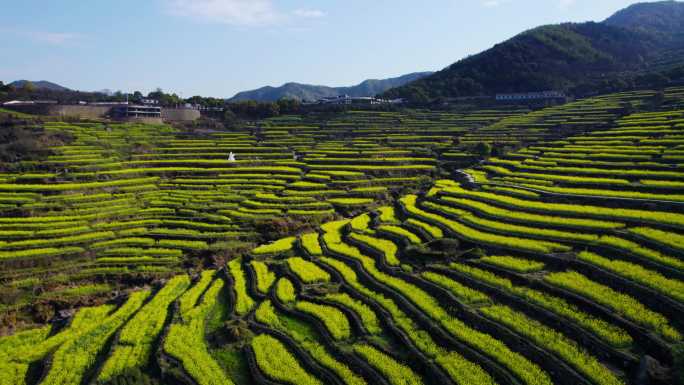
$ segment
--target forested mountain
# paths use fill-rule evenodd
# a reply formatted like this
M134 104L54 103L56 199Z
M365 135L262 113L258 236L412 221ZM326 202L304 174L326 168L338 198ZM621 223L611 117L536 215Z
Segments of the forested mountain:
M637 4L618 12L603 22L571 23L542 26L522 33L479 54L463 59L432 75L386 92L383 96L408 98L414 101L426 101L449 97L484 95L506 92L524 92L553 89L567 91L581 96L591 93L615 91L640 86L658 86L671 80L684 77L682 58L684 39L679 38L684 30L684 2L667 1L654 3Z
M675 36L684 34L684 3L673 1L662 1L664 2L646 3L637 3L617 12L613 15L603 22L608 25L661 34Z
M284 98L313 101L321 98L347 94L354 97L359 96L374 96L394 87L398 87L432 74L432 72L417 72L398 77L378 80L374 79L366 80L357 85L348 87L333 87L295 83L287 83L279 87L266 86L255 90L244 91L237 94L229 101L241 101L246 100L265 101L275 101Z
M69 89L58 84L44 80L40 81L18 80L8 84L18 89L23 88L28 84L32 84L32 87L37 90L60 91L69 91Z

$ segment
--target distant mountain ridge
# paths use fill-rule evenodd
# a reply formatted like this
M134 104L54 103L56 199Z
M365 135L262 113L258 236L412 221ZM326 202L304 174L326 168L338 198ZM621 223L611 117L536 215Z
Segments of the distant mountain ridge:
M36 89L40 90L61 91L71 91L70 89L49 81L42 80L40 81L30 81L33 85ZM8 84L13 86L18 89L23 88L29 81L27 80L18 80Z
M617 12L604 21L604 24L641 31L655 33L663 35L680 36L684 33L684 3L676 1L661 1L663 2L645 3L638 3L630 6Z
M385 92L383 96L391 98L403 97L416 102L428 102L446 98L468 96L489 96L499 93L560 90L579 95L612 92L631 88L659 86L671 80L684 79L684 3L677 0L635 4L616 13L603 22L569 23L542 26L529 30L478 54L459 61L429 76Z
M432 74L434 72L417 72L397 77L385 79L372 79L366 80L354 86L346 87L333 87L303 84L291 82L278 87L268 86L253 90L240 92L228 100L231 101L237 101L252 100L264 102L275 101L284 98L313 101L325 97L329 97L341 95L348 95L353 97L372 96L382 93L389 89L400 86Z

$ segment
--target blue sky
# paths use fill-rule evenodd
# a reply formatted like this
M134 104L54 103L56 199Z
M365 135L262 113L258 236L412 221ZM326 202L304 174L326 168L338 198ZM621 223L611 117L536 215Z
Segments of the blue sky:
M440 69L465 56L477 53L522 31L539 25L567 21L599 21L633 2L628 0L253 0L20 0L0 0L0 80L7 82L18 79L49 80L74 89L89 90L105 89L147 92L157 87L188 97L194 95L229 97L238 91L292 81L333 86L352 85L368 78L384 78L417 71Z

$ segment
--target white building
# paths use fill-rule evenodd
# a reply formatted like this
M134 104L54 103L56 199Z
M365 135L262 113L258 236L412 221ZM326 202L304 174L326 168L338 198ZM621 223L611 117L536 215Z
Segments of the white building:
M364 104L369 105L388 103L388 101L382 99L378 99L374 97L351 97L348 95L338 95L340 96L325 97L320 99L316 101L317 104L338 105Z
M58 102L57 101L49 100L34 100L26 101L16 100L12 100L14 101L10 101L3 103L2 104L2 105L7 106L20 106L37 105L58 104Z

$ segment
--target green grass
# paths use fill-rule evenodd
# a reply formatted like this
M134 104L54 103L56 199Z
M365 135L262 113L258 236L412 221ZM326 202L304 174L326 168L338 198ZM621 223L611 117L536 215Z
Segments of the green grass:
M505 306L497 305L479 309L484 315L501 323L533 341L538 345L556 354L595 383L605 385L616 385L625 384L611 370L604 366L594 357L589 354L576 343L558 332L528 317Z
M488 256L480 259L479 261L483 263L505 268L522 273L529 273L543 270L545 267L544 263L526 259L507 256Z
M640 265L620 260L612 260L590 252L582 252L578 254L579 259L606 269L612 272L649 287L665 295L684 302L684 283L678 280L668 278L657 272L645 268Z
M276 295L279 300L284 303L290 303L296 301L296 292L294 287L292 283L289 279L285 278L280 278L276 283L276 287L275 289Z
M346 364L339 361L333 357L319 341L317 334L310 325L297 319L285 316L276 312L270 301L266 300L260 304L255 313L255 317L257 321L287 334L292 338L316 360L320 364L336 373L343 381L346 385L360 385L365 384L365 381L351 370Z
M99 374L98 381L106 382L146 366L152 352L152 347L166 320L167 309L171 303L189 287L190 281L187 276L181 275L170 280L159 292L154 295L153 299L144 306L120 331L118 343L114 351L106 361Z
M393 225L381 225L376 228L381 231L385 231L403 238L407 239L410 243L415 245L424 243L417 235L406 229L402 227Z
M266 294L276 279L276 275L270 271L266 263L259 261L251 261L250 264L255 272L257 284L257 290L262 293Z
M338 309L332 306L324 305L303 301L297 301L295 305L296 309L319 319L335 340L344 340L350 338L351 334L351 328L348 320L344 313Z
M288 251L292 249L296 240L296 237L289 237L280 239L270 244L260 246L252 250L252 253L257 255L272 254L277 254L282 253Z
M315 264L300 257L293 257L286 260L289 269L304 283L309 284L319 282L329 282L331 277L327 272L323 270Z
M44 380L45 384L72 384L77 385L81 383L83 377L92 366L98 354L103 349L106 342L128 318L138 310L150 293L146 291L138 291L130 296L127 302L113 314L95 326L89 331L84 333L77 339L71 339L64 342L55 352L52 356L52 365Z
M201 385L220 384L232 384L219 364L212 358L205 340L205 320L217 304L217 297L223 287L223 282L220 278L213 282L204 295L202 301L194 307L181 314L182 320L171 325L164 341L164 350L173 357L179 360L188 374Z
M251 345L254 352L255 358L260 370L268 377L274 380L295 385L323 385L318 379L305 371L300 365L295 358L279 340L267 334L262 334L253 338Z
M241 265L241 259L235 259L228 263L228 270L234 281L234 288L236 296L235 312L239 315L247 314L254 306L255 302L247 292L247 283L245 273Z
M423 383L422 379L409 367L398 362L386 354L370 345L354 345L354 351L375 368L387 378L392 385L419 385Z
M396 266L400 265L400 261L397 256L398 248L393 242L389 240L356 233L352 233L349 238L359 242L360 242L383 254L386 263L391 266Z
M633 343L632 339L628 333L620 328L592 315L586 313L576 306L561 298L546 293L542 291L536 290L523 286L514 285L510 280L496 275L490 272L463 264L451 263L449 267L475 279L496 287L506 292L524 299L532 303L556 314L571 320L587 330L593 333L608 343L619 348L624 347L628 347Z
M578 273L569 270L569 272L553 273L545 276L544 280L549 283L585 296L598 303L608 307L623 316L641 325L651 329L657 332L670 341L677 341L681 340L682 336L676 329L669 325L669 321L662 315L650 310L634 298L593 281Z
M318 240L318 233L308 233L301 236L301 240L302 246L308 253L314 256L319 256L323 254L323 253Z
M0 114L5 115L16 117L18 119L35 119L38 117L37 116L25 113L18 112L11 110L0 108Z

